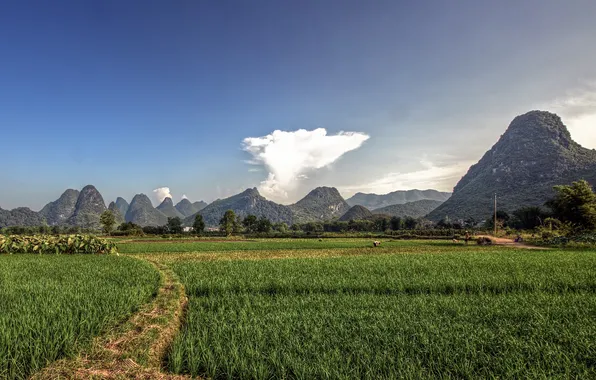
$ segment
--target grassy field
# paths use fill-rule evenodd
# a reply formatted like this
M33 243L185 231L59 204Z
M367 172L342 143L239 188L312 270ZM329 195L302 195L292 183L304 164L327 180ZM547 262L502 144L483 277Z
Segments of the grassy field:
M411 377L594 377L596 352L596 252L550 251L532 251L503 248L457 247L453 249L431 243L407 242L392 248L394 254L377 251L373 254L317 258L274 260L228 260L222 252L222 260L204 261L201 254L169 262L186 287L189 303L185 326L171 348L168 365L173 372L220 378L372 378ZM171 260L172 254L163 254L164 260ZM352 251L350 247L336 251Z
M266 239L221 241L210 239L189 242L178 240L157 239L149 242L141 240L118 243L118 250L123 253L173 253L196 252L218 252L241 251L279 251L304 249L311 250L320 250L350 248L358 248L372 250L372 239L332 239ZM460 245L456 246L449 241L427 240L389 240L385 239L379 249L390 249L394 252L400 250L425 252L429 249L434 250L460 250L467 247ZM470 243L468 247L472 247L476 244Z
M269 239L217 241L213 239L194 241L123 239L117 243L122 256L0 256L0 378L22 378L58 358L78 355L91 339L150 301L159 284L159 273L144 259L153 261L172 278L183 283L189 301L182 318L169 321L150 306L146 314L172 327L184 323L169 349L164 364L170 372L213 378L271 379L276 378L596 378L596 250L528 250L508 247L455 244L450 241L383 241L381 248L372 248L372 239ZM183 310L183 301L171 299L172 304ZM148 334L158 333L146 325Z
M0 255L0 378L25 378L33 372L60 358L74 355L88 344L92 338L134 312L154 295L159 283L159 274L151 264L127 257L86 255L78 256Z

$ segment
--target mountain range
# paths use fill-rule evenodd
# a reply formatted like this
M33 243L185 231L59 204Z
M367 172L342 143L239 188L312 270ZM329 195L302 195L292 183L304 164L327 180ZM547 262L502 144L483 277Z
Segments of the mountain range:
M207 226L217 226L225 210L232 209L240 218L250 214L265 217L273 222L296 223L315 222L337 219L345 220L365 218L375 215L424 217L436 221L444 218L484 220L493 213L494 193L497 194L499 209L510 212L523 206L542 206L553 194L552 186L567 183L580 179L587 179L592 185L596 184L596 150L585 149L572 140L568 130L557 115L543 111L532 111L515 118L497 142L466 174L455 187L452 194L433 190L418 190L396 191L383 195L359 193L345 200L336 188L319 186L293 205L282 205L265 199L256 188L248 189L239 194L207 204L203 201L191 203L187 198L174 205L171 198L164 199L156 209L145 194L137 194L130 203L119 197L106 208L103 197L93 185L87 186L80 191L68 189L55 201L49 203L38 213L24 207L9 210L0 209L0 227L13 226L60 225L99 228L99 214L108 209L113 211L118 222L123 220L145 226L165 225L168 217L177 216L184 220L184 225L191 226L197 214L202 215Z
M130 203L119 197L106 208L103 198L95 186L89 185L80 191L69 189L64 192L58 200L49 203L38 213L25 208L20 208L9 211L0 209L0 227L15 225L31 226L45 224L51 225L78 226L93 229L100 228L99 216L107 209L113 212L117 223L130 222L143 226L160 226L166 224L168 217L180 217L185 225L191 226L197 214L201 214L207 226L217 226L224 212L231 208L241 219L250 214L267 218L273 222L283 222L288 224L326 221L336 219L345 220L366 218L376 213L358 205L351 208L335 187L317 187L293 205L281 205L266 199L254 188L248 189L241 193L224 199L219 199L210 204L201 201L192 203L185 198L175 205L170 197L166 198L157 207L153 206L148 196L144 194L136 194ZM400 205L409 208L416 208L417 201ZM437 205L440 201L428 201ZM425 214L419 212L414 216L421 216ZM389 210L386 215L392 215Z
M387 206L372 210L372 214L378 214L391 216L406 217L420 218L425 216L441 205L444 201L425 199L415 201L402 204L398 204Z
M360 205L365 207L370 210L398 204L403 204L423 200L433 200L443 202L447 200L451 195L451 193L445 192L440 192L436 190L402 190L380 195L371 193L356 193L345 201L351 206Z

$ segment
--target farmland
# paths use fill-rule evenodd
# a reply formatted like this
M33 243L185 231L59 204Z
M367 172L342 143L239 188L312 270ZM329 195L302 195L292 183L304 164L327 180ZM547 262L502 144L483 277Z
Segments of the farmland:
M189 297L189 307L185 327L174 343L169 358L169 368L175 372L219 378L239 377L252 378L347 378L436 377L443 375L455 377L526 376L595 376L593 364L596 327L593 318L596 313L596 254L564 252L532 252L503 249L480 251L475 246L473 252L444 254L408 254L251 261L174 262L173 267L180 276Z
M158 286L159 274L147 260L174 273L183 286L188 300L181 324L163 358L163 369L175 374L215 378L420 378L453 377L475 378L498 377L596 377L596 331L596 251L567 249L529 250L508 247L455 244L450 241L383 241L381 247L373 248L370 239L341 239L169 240L118 239L117 246L121 256L0 256L0 309L10 312L0 314L0 366L0 377L21 378L60 357L84 355L90 337L99 335L151 299ZM84 333L71 330L77 317L83 320ZM15 348L11 344L17 333L27 338ZM176 320L161 319L161 323L176 325ZM70 339L76 335L85 339Z
M66 256L20 255L0 255L0 378L24 378L31 373L42 368L57 359L75 355L89 344L92 337L99 334L136 311L138 307L149 300L157 289L160 275L150 264L126 257L85 255Z

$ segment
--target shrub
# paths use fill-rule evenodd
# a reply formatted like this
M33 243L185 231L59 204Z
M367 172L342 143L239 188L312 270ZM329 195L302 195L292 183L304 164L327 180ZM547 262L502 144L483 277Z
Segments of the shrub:
M10 235L12 236L0 236L0 253L6 253L10 254L21 253L56 254L112 254L117 253L116 245L112 242L105 239L101 239L91 235L72 235L52 236L44 235L22 236Z

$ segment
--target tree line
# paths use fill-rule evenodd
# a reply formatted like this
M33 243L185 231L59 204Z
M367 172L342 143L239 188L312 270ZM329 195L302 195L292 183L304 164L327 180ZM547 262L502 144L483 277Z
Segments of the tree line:
M405 217L377 217L372 219L344 221L334 220L322 222L295 223L289 226L285 223L274 223L262 216L248 215L242 218L232 210L227 210L219 221L219 233L227 235L237 234L302 233L306 234L364 232L389 232L415 230L429 230L433 229L454 230L472 229L478 226L478 222L471 218L458 221L442 220L436 223L421 218ZM551 230L563 230L567 235L596 230L596 195L588 182L581 180L568 185L554 186L555 196L545 203L545 207L532 206L524 207L514 211L510 214L504 211L498 211L496 221L500 229L533 230L547 227ZM148 234L155 235L178 234L185 233L180 217L168 218L167 224L160 226L148 226L142 227L131 222L124 222L117 226L114 214L108 210L100 215L100 221L103 233L115 235L137 235ZM5 227L0 232L4 234L65 234L92 233L93 231L76 226L44 226L33 227ZM205 225L202 215L196 214L190 233L199 235L205 233ZM489 229L494 228L494 217L484 220L483 227Z
M343 221L336 220L321 222L295 223L289 226L285 223L274 223L262 216L248 215L242 218L232 210L227 210L219 221L219 232L228 235L244 233L249 234L267 234L273 232L285 233L290 232L318 233L329 232L335 233L358 232L385 232L407 230L442 229L459 230L475 228L479 223L471 218L458 221L442 220L436 223L421 218L405 217L378 217L370 219ZM544 204L546 208L535 206L524 207L514 211L510 214L504 211L497 211L496 219L499 228L509 228L519 230L533 230L539 227L548 225L551 229L563 226L572 231L577 232L596 229L596 195L588 182L581 180L568 185L554 186L555 197ZM149 234L179 234L183 232L182 222L179 217L169 218L166 226L156 227L144 227L136 226L131 223L124 223L118 227L119 231L137 230ZM110 211L106 211L100 219L106 233L111 231L115 222ZM205 224L201 215L197 213L191 231L196 234L204 234ZM484 221L484 228L492 229L496 220L491 217Z

